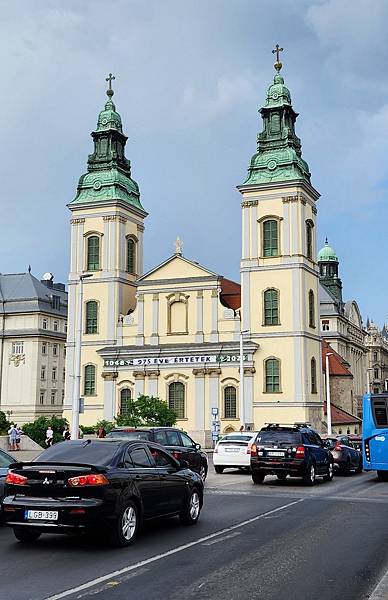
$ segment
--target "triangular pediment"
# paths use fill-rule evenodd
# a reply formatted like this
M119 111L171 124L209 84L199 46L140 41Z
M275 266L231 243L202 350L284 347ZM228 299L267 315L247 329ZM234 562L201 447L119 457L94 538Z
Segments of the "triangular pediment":
M190 260L180 255L174 255L142 276L138 281L140 286L143 282L152 281L157 281L181 279L186 280L189 278L217 278L220 276L216 273L211 271L197 263Z

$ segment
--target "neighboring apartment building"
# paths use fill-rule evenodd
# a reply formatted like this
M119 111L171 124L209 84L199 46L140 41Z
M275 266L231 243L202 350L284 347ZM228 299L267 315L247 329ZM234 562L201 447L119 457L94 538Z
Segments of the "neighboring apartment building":
M49 273L45 274L40 282L30 271L26 273L10 274L0 274L0 409L10 416L11 421L22 424L41 416L61 415L63 407L65 374L65 350L67 319L67 295L64 284L53 282L53 276Z
M359 308L355 300L344 302L342 296L342 282L339 276L339 260L335 252L326 239L325 246L318 252L318 262L320 274L320 287L319 291L321 334L323 338L343 359L353 378L348 383L350 398L342 403L339 395L337 405L356 416L360 414L362 397L365 392L367 383L366 373L367 367L367 355L368 351L365 340L366 336Z
M369 391L375 393L380 393L388 391L388 328L386 324L380 331L373 321L367 321L367 330L366 345L369 351L368 358L368 371Z

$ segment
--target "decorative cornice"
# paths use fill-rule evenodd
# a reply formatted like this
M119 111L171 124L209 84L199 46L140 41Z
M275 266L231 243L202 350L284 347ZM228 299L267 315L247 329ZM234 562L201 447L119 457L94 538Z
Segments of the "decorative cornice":
M192 372L194 376L199 377L204 377L207 372L205 369L193 369Z
M70 223L73 225L85 223L85 219L83 218L72 218L71 220L70 218Z
M102 372L101 375L101 377L105 380L111 381L116 379L118 376L118 372Z
M249 207L253 207L258 206L259 202L258 200L252 200L250 201L243 201L241 204L242 208Z
M143 227L145 226L141 224L137 224L137 231L144 232L145 227Z

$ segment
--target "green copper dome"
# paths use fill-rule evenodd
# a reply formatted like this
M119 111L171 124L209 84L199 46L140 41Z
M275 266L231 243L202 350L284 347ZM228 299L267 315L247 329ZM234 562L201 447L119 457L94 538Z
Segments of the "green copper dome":
M339 262L336 254L334 250L329 244L327 238L326 239L325 244L323 248L319 251L318 256L317 258L318 262Z
M308 165L302 157L301 142L295 132L295 123L298 115L293 109L291 102L291 95L289 89L285 86L283 78L280 74L281 64L278 60L274 65L277 72L272 85L268 88L265 106L259 111L263 120L263 131L257 136L257 152L252 157L248 171L248 176L243 185L262 184L304 179L310 184L310 174Z
M88 158L87 172L80 177L77 190L77 195L71 204L96 203L111 201L119 201L127 203L144 213L140 200L140 194L138 184L131 178L131 163L125 156L125 147L128 138L123 134L121 117L116 111L112 98L114 93L111 87L111 82L114 77L110 74L108 79L109 85L107 92L108 99L103 110L99 113L96 131L91 133L94 143L94 151Z

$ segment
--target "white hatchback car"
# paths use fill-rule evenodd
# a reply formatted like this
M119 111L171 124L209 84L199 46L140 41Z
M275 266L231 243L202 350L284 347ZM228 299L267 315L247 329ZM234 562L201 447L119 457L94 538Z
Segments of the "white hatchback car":
M219 440L214 449L213 456L213 462L216 473L222 474L225 468L239 468L250 469L250 448L256 437L257 433L258 432L244 431L226 434Z

